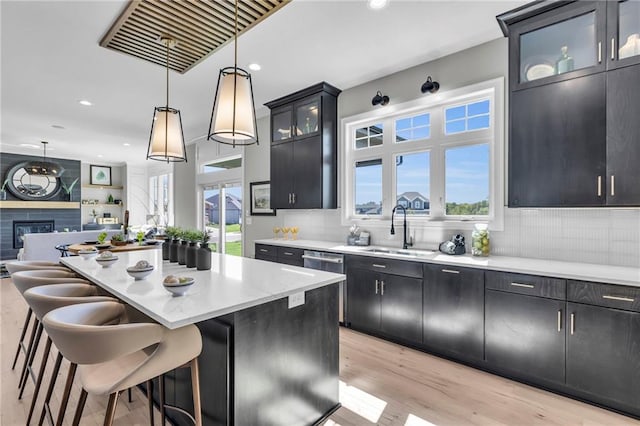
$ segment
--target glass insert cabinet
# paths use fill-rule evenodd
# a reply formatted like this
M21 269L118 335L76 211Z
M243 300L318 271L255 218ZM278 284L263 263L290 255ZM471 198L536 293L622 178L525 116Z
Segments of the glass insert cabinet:
M560 7L552 2L540 2L523 6L518 16L517 9L497 17L505 35L509 35L510 73L510 85L513 91L578 77L624 66L640 63L640 2L632 0L625 1L580 1L565 3Z
M319 133L319 123L321 120L321 97L314 96L284 107L272 111L272 143L279 143L286 142L291 140L315 135Z

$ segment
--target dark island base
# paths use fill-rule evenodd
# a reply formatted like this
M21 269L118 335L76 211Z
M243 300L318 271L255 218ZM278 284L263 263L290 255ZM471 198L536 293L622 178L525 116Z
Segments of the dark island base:
M339 407L338 394L339 364L338 284L328 286L306 292L304 305L288 309L288 297L197 324L202 333L203 349L199 359L203 425L270 425L314 425L324 420ZM165 399L167 404L178 406L190 412L193 410L189 368L172 371L165 375ZM192 425L192 421L179 412L167 410L167 418L176 425ZM158 404L158 379L154 384L154 401Z

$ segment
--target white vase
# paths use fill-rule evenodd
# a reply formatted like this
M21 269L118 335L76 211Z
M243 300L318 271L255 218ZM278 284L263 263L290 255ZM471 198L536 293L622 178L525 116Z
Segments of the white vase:
M620 59L622 59L640 54L640 35L636 33L630 35L627 39L627 41L624 45L619 48L618 57Z

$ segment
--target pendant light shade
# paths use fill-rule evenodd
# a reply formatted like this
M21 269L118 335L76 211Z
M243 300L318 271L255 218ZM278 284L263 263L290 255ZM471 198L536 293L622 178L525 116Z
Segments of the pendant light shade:
M24 167L28 175L39 175L55 177L56 178L62 176L65 170L59 163L51 161L47 161L46 156L46 147L48 143L47 141L40 141L43 145L44 152L42 161L37 160L28 162Z
M169 107L155 107L154 114L149 144L149 148L147 158L155 160L171 162L186 161L186 158L180 111Z
M178 162L187 161L180 111L169 107L169 50L171 46L175 45L175 41L167 36L163 36L160 41L167 47L166 78L166 106L162 107L155 107L148 148L147 159L170 162Z
M221 69L220 71L208 134L208 140L213 140L219 143L244 146L258 144L258 140L255 109L253 95L251 77L249 73L237 66L238 10L238 0L235 0L234 66Z
M254 103L252 90L251 77L245 70L234 67L227 67L220 71L209 131L208 138L221 143L236 145L250 145L258 142Z

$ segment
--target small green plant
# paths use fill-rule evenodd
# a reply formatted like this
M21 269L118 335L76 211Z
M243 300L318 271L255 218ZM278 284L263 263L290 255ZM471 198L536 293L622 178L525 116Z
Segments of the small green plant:
M138 231L136 235L136 238L139 244L142 244L145 234L143 231Z
M103 244L107 236L107 233L103 231L99 235L98 233L97 239L100 244Z
M209 240L209 235L208 231L204 230L205 231L198 231L199 235L199 241L204 244L206 244Z
M120 242L124 241L124 236L121 234L115 234L111 237L111 241L114 242Z
M171 239L176 239L180 231L181 230L177 227L172 226L168 226L165 231L166 235Z

